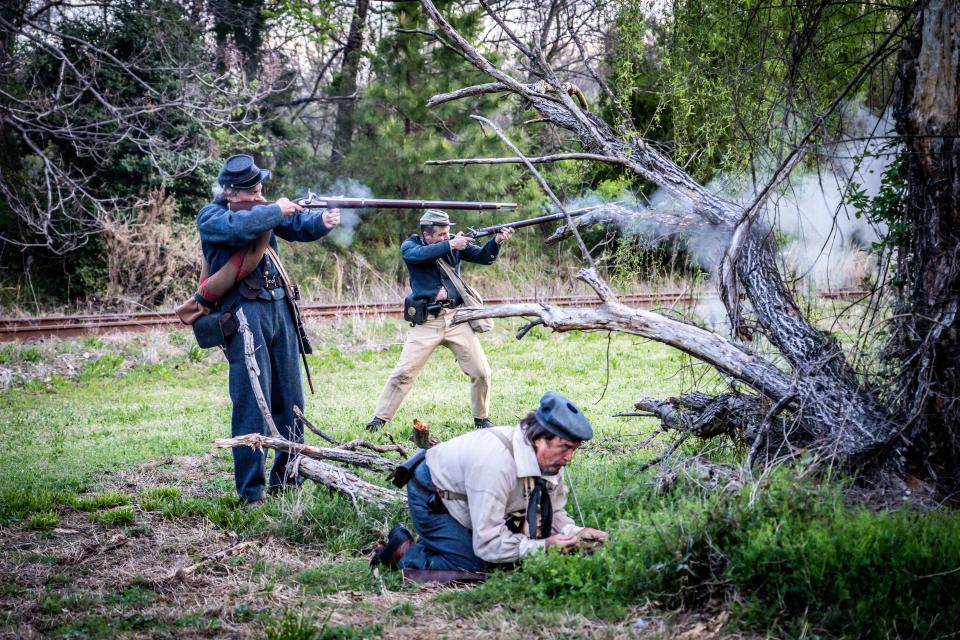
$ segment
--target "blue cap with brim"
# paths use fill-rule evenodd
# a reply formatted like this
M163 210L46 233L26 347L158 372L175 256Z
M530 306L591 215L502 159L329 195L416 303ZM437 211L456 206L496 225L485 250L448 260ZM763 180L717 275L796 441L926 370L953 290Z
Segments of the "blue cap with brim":
M593 436L593 430L589 421L574 403L565 396L555 391L548 391L542 396L539 407L535 412L536 417L543 427L555 435L568 440L581 441L590 440Z
M271 175L270 170L262 170L257 167L252 156L245 154L239 154L228 157L218 175L218 182L223 187L242 189L251 189Z

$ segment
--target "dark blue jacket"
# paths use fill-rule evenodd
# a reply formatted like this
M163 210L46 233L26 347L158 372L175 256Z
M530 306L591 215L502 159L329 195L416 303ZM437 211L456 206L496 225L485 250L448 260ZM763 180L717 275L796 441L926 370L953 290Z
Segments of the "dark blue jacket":
M463 251L452 250L448 241L427 245L418 234L413 234L401 244L401 254L408 270L411 288L413 297L433 300L443 285L447 288L448 298L455 300L460 296L450 283L443 281L447 278L441 278L442 272L436 261L443 256L459 275L461 260L486 265L493 264L501 249L494 237L481 247L469 244Z
M213 273L223 266L238 249L250 243L263 232L272 228L274 232L269 245L277 251L277 236L289 241L312 241L318 239L331 232L322 221L322 210L306 210L284 218L277 204L255 206L247 211L231 212L223 201L216 201L200 209L197 219L203 254ZM266 254L254 272L261 273L265 270L275 273L275 268ZM280 299L284 297L283 288L270 291L261 290L260 297L266 299ZM229 299L235 299L235 290L223 298L222 304L226 305Z

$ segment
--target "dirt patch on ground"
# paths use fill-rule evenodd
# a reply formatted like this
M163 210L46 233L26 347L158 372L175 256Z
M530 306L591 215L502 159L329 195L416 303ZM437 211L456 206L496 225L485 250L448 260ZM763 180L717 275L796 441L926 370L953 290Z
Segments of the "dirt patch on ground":
M119 490L132 496L136 522L123 527L109 527L91 521L90 514L72 509L61 510L59 526L49 531L32 531L21 525L0 529L0 638L70 637L75 638L241 638L264 637L267 629L292 615L302 615L307 624L347 627L356 635L329 637L440 638L554 638L558 637L601 638L680 636L692 640L717 637L721 620L649 615L640 610L625 624L609 624L570 614L531 623L531 618L504 605L473 616L462 616L436 599L450 590L382 582L380 588L314 593L296 580L306 570L325 570L340 563L356 567L363 559L328 556L322 549L270 536L242 539L202 517L172 518L140 509L140 500L151 488L176 486L186 497L224 496L223 481L230 480L229 457L210 455L171 458L121 472L103 480L103 490ZM237 554L218 557L244 541Z

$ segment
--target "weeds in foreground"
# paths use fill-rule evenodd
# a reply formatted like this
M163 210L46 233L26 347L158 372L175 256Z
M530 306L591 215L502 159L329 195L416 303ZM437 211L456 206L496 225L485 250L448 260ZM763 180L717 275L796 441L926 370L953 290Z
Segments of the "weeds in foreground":
M777 635L798 636L811 633L849 637L883 638L889 636L940 637L960 631L960 610L955 605L955 595L960 589L960 572L941 569L960 566L960 519L954 513L921 513L907 509L874 512L844 503L842 488L835 484L816 487L783 471L767 485L752 504L747 493L699 495L687 486L661 498L651 496L617 526L607 547L588 557L550 554L525 563L520 571L496 574L488 583L473 591L451 594L448 601L478 610L502 601L503 593L511 593L511 600L616 619L622 617L629 606L655 601L664 607L699 610L721 601L732 605L735 626L776 631Z
M333 625L329 624L329 615L319 624L302 611L287 610L282 612L269 623L266 629L266 640L363 640L383 637L383 630L381 625L365 625L361 626Z

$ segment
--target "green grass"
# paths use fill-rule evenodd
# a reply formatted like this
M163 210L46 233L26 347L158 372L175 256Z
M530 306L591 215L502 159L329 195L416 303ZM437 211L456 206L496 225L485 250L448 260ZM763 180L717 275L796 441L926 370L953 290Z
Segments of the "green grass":
M135 515L131 507L120 507L116 509L94 512L89 515L89 521L109 527L113 527L131 524L135 521Z
M90 512L130 504L131 498L127 495L113 491L96 494L77 496L71 501L71 505L78 510Z
M364 625L360 626L334 625L329 623L329 616L324 620L320 621L312 619L310 615L300 610L287 610L275 616L268 625L266 629L266 640L363 640L383 637L382 625Z
M534 612L569 611L618 620L648 601L669 608L696 609L723 601L734 609L734 625L777 635L873 637L947 635L960 629L957 609L950 600L960 591L960 517L951 512L920 514L905 509L873 513L845 504L838 484L815 487L786 473L776 475L753 502L748 494L708 495L692 481L661 495L653 490L655 470L635 472L651 452L614 454L588 447L568 470L578 498L567 506L577 520L612 532L608 546L588 557L549 555L527 562L521 570L496 574L487 585L443 597L458 616L508 603L520 620ZM0 458L0 525L18 521L37 530L54 528L66 510L81 509L102 526L126 526L128 535L151 535L157 519L203 519L241 536L267 534L319 547L339 559L293 574L270 566L254 567L265 580L298 587L307 595L404 589L395 573L376 579L367 568L368 553L393 523L407 520L402 508L361 505L312 485L251 512L243 508L226 477L211 478L198 498L177 481L132 495L103 490L102 478L127 466L209 451L212 439L229 434L230 405L226 390L226 367L220 353L190 354L186 342L181 356L162 364L138 365L129 350L117 350L92 362L76 382L60 380L0 392L3 415L0 444L5 451L31 451L34 455ZM609 384L606 375L607 334L554 334L537 327L519 344L511 337L519 323L500 321L496 330L482 338L494 375L492 420L503 425L517 422L548 388L566 393L585 409L600 439L629 448L653 427L649 420L610 418L614 412L629 410L639 396L672 396L692 386L686 357L659 345L614 333L609 344ZM320 427L343 439L374 437L363 429L386 377L400 354L400 323L326 325L310 359L318 394L307 396L307 415ZM445 440L472 429L468 383L448 351L438 349L387 432L404 441L414 417L428 422L435 436ZM137 586L102 600L126 615L82 617L54 630L54 635L97 637L169 631L180 626L206 628L215 622L195 615L171 621L127 611L150 603L153 591ZM269 638L376 638L381 629L326 626L322 616L237 609L236 618L264 624ZM51 594L42 609L73 610L72 594ZM743 453L727 449L709 453L714 459L735 460ZM229 454L223 451L214 466L223 473L230 468ZM413 617L414 608L399 606L390 617ZM3 351L0 357L28 359L31 353ZM527 621L539 627L550 614L545 613ZM699 444L691 440L679 453L695 451ZM39 554L29 562L57 562ZM386 348L362 347L365 342L379 343ZM363 474L380 482L383 474ZM306 441L321 444L308 432Z
M26 528L39 531L52 529L58 526L60 521L58 515L54 510L32 513L27 519Z
M96 488L98 476L125 466L181 455L209 452L211 440L229 435L230 404L226 385L226 366L220 354L213 352L199 364L182 357L165 364L144 365L87 376L76 382L0 391L0 405L5 406L0 444L7 451L34 450L38 455L0 460L0 523L73 502L75 496ZM514 423L534 406L547 387L566 392L583 406L600 433L611 435L637 431L639 424L607 417L612 413L629 408L637 396L677 393L682 382L679 378L670 379L683 357L662 347L615 334L611 344L611 382L602 401L594 404L604 391L606 334L556 334L534 329L522 343L512 339L516 323L502 322L483 340L494 375L492 420L502 424ZM372 416L375 400L400 351L400 343L384 349L353 349L319 341L310 359L318 394L307 396L306 414L319 425L344 439L369 436L362 426ZM388 430L403 440L414 417L427 421L439 438L449 438L472 428L468 382L447 350L439 348ZM362 329L364 338L394 340L402 334L401 323L391 321ZM331 334L349 345L352 338ZM318 441L308 432L307 442ZM152 509L158 506L155 500L147 504Z

